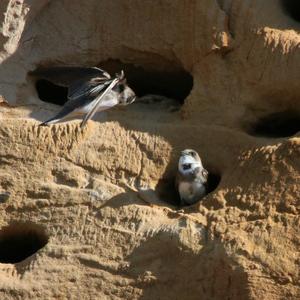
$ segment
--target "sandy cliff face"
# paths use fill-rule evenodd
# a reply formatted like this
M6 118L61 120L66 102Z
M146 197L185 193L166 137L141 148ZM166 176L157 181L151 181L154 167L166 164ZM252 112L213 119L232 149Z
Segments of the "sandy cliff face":
M299 7L290 8L294 1L263 0L139 1L105 1L5 0L0 3L0 93L2 97L0 128L0 192L10 192L9 199L1 198L0 211L0 299L295 299L300 298L300 246L299 137L300 122L299 100L300 38ZM37 127L39 123L57 112L61 106L41 101L63 102L63 92L28 74L31 70L60 65L102 66L112 72L124 68L130 84L141 95L153 93L177 99L158 102L136 103L123 109L115 109L97 117L81 132L78 120L49 127ZM193 148L199 152L205 165L214 176L211 183L218 186L200 203L180 210L176 208L172 183L179 153L183 148ZM139 197L137 189L140 185L159 191L160 201L150 204Z

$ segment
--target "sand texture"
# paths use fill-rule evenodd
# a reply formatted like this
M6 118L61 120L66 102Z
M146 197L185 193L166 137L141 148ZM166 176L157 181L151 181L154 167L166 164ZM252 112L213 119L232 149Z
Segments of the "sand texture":
M0 299L139 299L143 300L300 299L300 137L297 133L300 128L300 11L291 14L280 0L157 0L153 1L127 0L86 0L1 0L0 9ZM39 123L59 112L61 106L40 100L36 87L38 79L28 74L36 69L70 65L100 66L112 72L124 68L125 74L141 95L159 93L165 97L162 101L142 101L98 115L81 131L79 119L48 127L38 127ZM198 204L178 209L173 184L179 153L186 148L192 148L199 152L204 165L213 176L212 183L218 186ZM48 95L50 90L42 86L42 93Z

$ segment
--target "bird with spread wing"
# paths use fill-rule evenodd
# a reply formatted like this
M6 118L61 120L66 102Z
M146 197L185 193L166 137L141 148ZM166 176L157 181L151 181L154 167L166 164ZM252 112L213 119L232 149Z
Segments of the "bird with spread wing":
M42 69L31 72L31 75L39 78L48 80L58 85L68 87L68 100L58 114L39 125L45 126L57 123L76 116L86 115L80 125L82 129L89 119L93 117L96 112L106 110L117 105L128 105L135 101L136 96L132 89L127 85L124 73L123 71L112 78L107 72L99 68L94 67L90 68L80 67L53 67L55 68Z

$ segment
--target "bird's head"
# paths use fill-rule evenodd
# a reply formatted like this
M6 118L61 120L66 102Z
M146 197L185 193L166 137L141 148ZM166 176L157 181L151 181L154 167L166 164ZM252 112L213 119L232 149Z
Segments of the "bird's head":
M125 77L123 69L120 74L116 74L116 78L120 79L119 80L112 90L117 93L118 101L120 105L125 105L123 106L130 104L134 102L136 98L136 96L134 92L128 85Z
M178 171L183 175L190 175L195 174L196 171L201 173L200 174L203 182L206 182L207 180L208 173L204 168L202 164L202 162L199 155L195 150L190 149L186 149L181 152L181 153L178 164Z

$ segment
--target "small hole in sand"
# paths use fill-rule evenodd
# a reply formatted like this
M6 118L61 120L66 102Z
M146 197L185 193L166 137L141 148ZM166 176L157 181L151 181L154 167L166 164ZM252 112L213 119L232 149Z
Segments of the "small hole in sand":
M216 189L217 189L218 186L221 180L221 176L220 175L215 173L209 172L207 186L206 185L207 193L208 194L212 192Z
M281 0L281 4L286 14L288 15L294 20L298 22L300 22L300 1L298 0Z
M248 129L248 132L250 135L257 136L275 138L288 137L293 135L297 133L300 129L300 113L293 111L288 111L278 112L262 117Z
M30 223L16 222L2 228L0 232L0 263L17 263L23 260L32 255L45 246L48 242L48 237L46 233L42 227L38 225Z
M176 189L175 182L175 177L171 177L173 178L162 178L158 183L155 190L159 198L160 199L172 205L176 205L176 206L180 205L180 198L178 190ZM221 180L221 176L219 174L213 173L208 170L209 172L208 179L206 187L207 192L206 195L207 195L217 189L218 186ZM206 196L199 200L200 201L205 201Z

